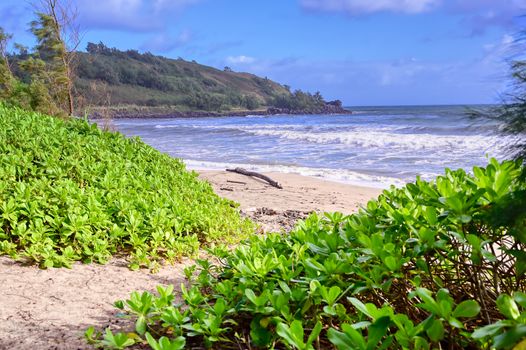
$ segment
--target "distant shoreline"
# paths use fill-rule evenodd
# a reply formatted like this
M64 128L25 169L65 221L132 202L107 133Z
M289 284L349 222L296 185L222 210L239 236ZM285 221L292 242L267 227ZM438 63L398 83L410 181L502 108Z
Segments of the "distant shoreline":
M107 118L114 119L154 119L177 118L193 118L216 117L226 117L230 116L237 117L255 116L278 115L316 115L320 114L333 115L351 115L353 111L343 108L337 108L329 107L314 111L298 110L292 110L280 108L275 108L271 107L265 110L239 110L219 112L207 111L177 111L161 110L157 111L146 107L140 107L136 110L123 109L123 111L115 110L110 107L108 111L104 112L96 111L88 114L89 120L102 120Z

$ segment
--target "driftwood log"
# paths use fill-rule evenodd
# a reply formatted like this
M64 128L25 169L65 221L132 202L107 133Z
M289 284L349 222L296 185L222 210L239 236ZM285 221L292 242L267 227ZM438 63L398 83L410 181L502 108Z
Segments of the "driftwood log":
M232 172L240 174L247 176L259 178L269 183L270 185L279 189L282 189L282 187L279 183L264 175L256 172L245 170L247 169L241 168L237 168L233 169L226 169L226 171Z
M231 183L240 184L246 185L247 184L246 182L231 180L227 180L227 183Z

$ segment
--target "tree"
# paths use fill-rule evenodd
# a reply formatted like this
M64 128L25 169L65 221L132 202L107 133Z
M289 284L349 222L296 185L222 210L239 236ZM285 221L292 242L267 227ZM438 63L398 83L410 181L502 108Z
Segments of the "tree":
M526 60L514 60L511 64L512 90L506 96L503 104L495 110L497 117L505 123L505 131L519 136L515 145L513 145L513 152L515 157L526 161Z
M36 11L37 19L31 22L31 32L37 37L37 43L36 50L40 59L44 62L45 74L41 74L41 78L45 78L50 88L50 95L56 103L66 114L71 116L74 112L73 81L73 62L76 50L80 41L78 28L75 25L76 11L67 0L41 0L34 4Z
M7 48L9 41L12 37L10 34L5 33L4 29L0 26L0 60L1 58L0 67L0 98L5 99L9 98L12 94L15 82L10 66L7 52Z
M502 102L499 106L491 109L487 112L474 111L469 113L471 116L478 117L484 116L503 122L503 132L509 134L513 134L517 136L515 144L509 146L510 155L516 159L522 161L522 174L520 178L522 181L526 181L526 70L526 29L516 38L513 49L514 54L510 59L510 72L511 82L509 90L503 95ZM526 191L520 190L512 193L500 203L494 206L490 218L494 226L508 225L512 231L520 232L519 236L526 242Z

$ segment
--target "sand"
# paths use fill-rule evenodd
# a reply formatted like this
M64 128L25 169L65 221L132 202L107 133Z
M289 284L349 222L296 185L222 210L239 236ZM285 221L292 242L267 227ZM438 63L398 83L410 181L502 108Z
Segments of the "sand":
M102 329L112 324L112 329L126 329L130 327L129 321L115 318L117 311L112 305L115 300L127 298L132 291L154 291L156 285L174 284L177 289L184 280L183 268L193 263L188 260L176 266L163 266L158 273L153 274L146 270L134 271L128 270L125 259L115 259L105 265L75 263L72 269L42 269L17 263L7 257L0 257L0 349L28 349L32 350L49 349L91 349L83 340L83 333L91 324ZM290 230L296 220L303 218L312 211L337 211L351 213L368 200L378 195L381 190L334 183L293 174L270 173L266 174L284 186L280 191L259 180L241 175L219 171L201 171L201 178L210 182L218 194L240 203L240 212L260 222L262 231Z
M351 185L323 180L318 178L308 177L290 173L274 173L270 172L265 174L282 185L283 189L279 189L271 186L262 180L231 172L220 171L200 170L200 178L210 182L216 192L221 196L238 202L243 214L253 219L261 225L263 231L271 231L290 230L297 219L302 219L312 212L332 212L337 211L347 214L355 212L370 199L375 198L381 193L381 189Z
M58 349L62 350L79 349L92 349L83 339L83 333L91 324L103 329L110 325L118 327L120 322L129 328L129 322L116 318L117 309L112 306L114 301L128 298L130 293L136 290L143 291L155 291L155 286L172 284L178 288L184 280L183 268L192 263L188 260L177 266L165 266L155 275L146 270L132 271L128 269L124 259L115 259L106 265L77 263L70 269L63 268L42 270L34 266L24 266L6 257L0 257L0 349Z

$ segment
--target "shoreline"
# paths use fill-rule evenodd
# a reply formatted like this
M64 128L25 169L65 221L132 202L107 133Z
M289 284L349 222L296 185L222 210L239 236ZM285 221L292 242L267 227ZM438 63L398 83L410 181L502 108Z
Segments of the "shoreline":
M292 173L268 172L261 173L282 184L283 189L278 189L259 179L222 170L194 170L202 180L208 181L219 196L232 200L240 204L239 208L242 215L250 218L260 224L262 232L281 231L289 231L293 228L297 221L305 218L312 212L320 213L337 211L347 215L357 211L370 200L376 198L383 190L378 188L346 184Z
M270 107L264 110L239 110L219 112L217 111L179 111L167 109L156 112L154 108L142 107L141 105L136 112L125 108L121 111L115 110L110 107L105 111L88 113L88 119L91 121L110 119L159 119L182 118L209 118L230 117L265 116L285 115L287 116L298 115L352 115L353 111L343 108L336 110L329 109L312 111L300 110L297 111Z
M180 159L185 163L187 171L204 172L215 171L219 172L223 171L227 168L240 168L265 174L288 174L325 182L335 183L340 185L361 187L382 190L388 189L392 186L404 186L405 182L400 179L387 177L379 174L377 175L361 173L352 170L324 168L311 168L303 166L293 166L274 164L248 164L223 162L219 163L188 159Z

